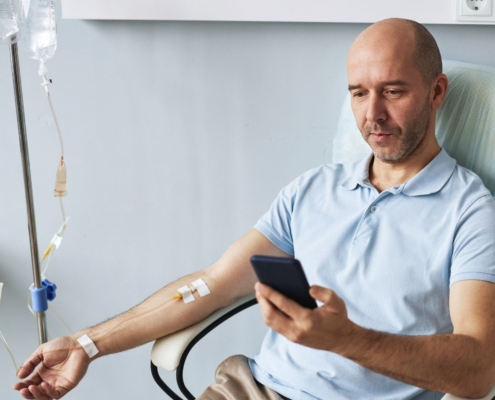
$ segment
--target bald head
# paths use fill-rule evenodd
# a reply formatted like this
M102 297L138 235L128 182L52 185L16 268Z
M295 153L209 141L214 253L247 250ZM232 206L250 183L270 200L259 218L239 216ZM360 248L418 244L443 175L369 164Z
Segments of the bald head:
M381 52L386 48L396 54L402 54L407 53L409 60L412 64L420 73L425 84L429 85L438 74L442 72L442 62L439 49L435 40L428 30L422 25L412 20L398 19L397 18L380 21L370 26L360 34L351 47L349 54L349 58L359 50L367 49L377 54Z

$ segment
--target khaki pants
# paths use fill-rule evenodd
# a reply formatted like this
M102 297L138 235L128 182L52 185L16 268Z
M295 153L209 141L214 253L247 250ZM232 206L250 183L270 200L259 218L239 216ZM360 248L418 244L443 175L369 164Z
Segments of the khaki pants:
M280 395L271 389L254 380L249 367L247 358L241 355L237 355L228 358L220 364L216 371L215 377L216 383L208 387L196 400L288 400L287 398Z

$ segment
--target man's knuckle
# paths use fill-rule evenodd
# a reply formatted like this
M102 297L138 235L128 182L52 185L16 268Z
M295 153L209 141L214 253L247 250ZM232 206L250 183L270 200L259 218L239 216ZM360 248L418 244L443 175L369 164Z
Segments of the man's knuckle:
M304 342L307 336L307 331L303 328L299 327L295 329L294 329L292 333L293 340L292 341L296 343L300 344Z
M308 318L308 319L303 320L302 324L301 325L303 331L307 333L312 331L313 330L315 325L313 320Z

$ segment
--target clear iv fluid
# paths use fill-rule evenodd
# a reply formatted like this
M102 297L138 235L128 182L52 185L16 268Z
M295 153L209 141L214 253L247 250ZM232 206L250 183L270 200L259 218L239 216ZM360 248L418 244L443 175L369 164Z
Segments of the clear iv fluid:
M14 14L12 0L0 0L0 40L11 43L15 42L19 28Z
M44 62L54 56L57 46L57 38L54 0L37 0L31 2L26 20L26 27L27 49L31 58Z

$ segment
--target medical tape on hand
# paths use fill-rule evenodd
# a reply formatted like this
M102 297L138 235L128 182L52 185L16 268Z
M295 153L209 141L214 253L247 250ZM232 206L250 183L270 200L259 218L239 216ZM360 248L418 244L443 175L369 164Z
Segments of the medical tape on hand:
M184 303L186 304L195 301L195 298L192 293L191 289L187 286L184 286L180 288L177 290L181 293Z
M89 336L85 334L78 339L77 340L79 343L83 348L89 357L90 358L92 358L99 353L99 351L94 343L89 337Z
M201 279L195 280L197 281L192 282L192 286L196 289L201 297L203 297L211 293L208 287L205 282Z

